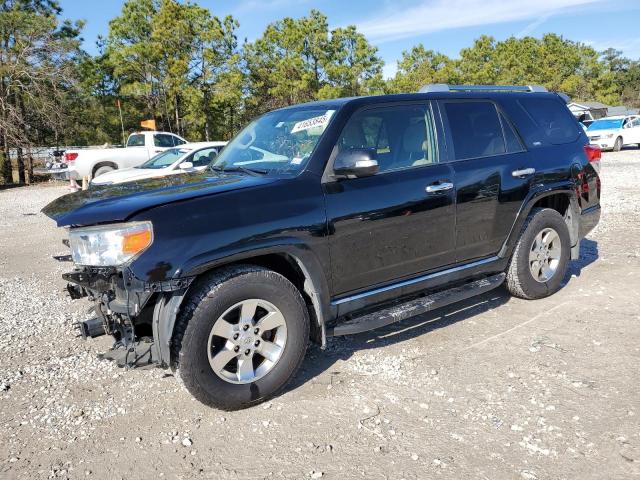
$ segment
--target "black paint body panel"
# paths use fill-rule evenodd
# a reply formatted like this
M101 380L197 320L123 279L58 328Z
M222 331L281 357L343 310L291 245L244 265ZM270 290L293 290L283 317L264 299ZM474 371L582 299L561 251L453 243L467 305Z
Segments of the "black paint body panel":
M293 177L253 176L241 173L215 174L211 172L176 176L94 189L61 197L42 210L61 226L90 225L137 220L150 220L154 227L154 244L127 266L140 282L156 282L195 276L217 266L233 262L247 262L257 255L282 254L294 259L309 278L320 304L321 321L331 321L340 316L427 289L435 289L471 278L504 271L523 222L535 202L547 195L560 192L571 197L581 215L585 211L585 225L579 229L581 235L593 228L599 217L600 177L587 161L583 147L589 142L582 131L575 142L553 146L542 141L520 153L457 161L451 158L449 135L437 104L442 99L489 99L497 104L528 143L537 141L535 127L517 102L518 98L556 95L551 93L499 93L495 92L391 95L318 102L336 111L304 171ZM365 178L335 180L329 175L337 138L353 111L372 105L394 105L404 103L434 104L441 164L388 172ZM425 191L426 185L445 180L454 183L453 190L430 196ZM536 174L525 178L512 177L512 170L534 167ZM584 178L589 188L577 188ZM425 281L399 283L422 277Z

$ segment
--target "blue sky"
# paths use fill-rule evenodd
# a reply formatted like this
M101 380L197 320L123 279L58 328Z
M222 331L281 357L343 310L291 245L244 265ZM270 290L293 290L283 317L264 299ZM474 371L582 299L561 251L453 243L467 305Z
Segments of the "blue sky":
M393 76L401 52L421 42L427 47L455 57L461 48L468 46L481 34L488 34L500 39L528 35L539 36L548 32L560 33L567 38L589 44L598 50L612 47L623 51L625 55L634 59L640 59L640 0L372 0L193 0L220 17L231 14L240 21L239 40L253 40L261 35L266 25L285 16L298 17L305 15L314 7L328 16L330 27L354 24L379 48L380 55L385 61L385 77ZM119 14L123 1L115 0L60 0L64 18L83 19L87 22L84 32L85 48L90 52L96 52L95 41L98 35L108 33L108 20Z

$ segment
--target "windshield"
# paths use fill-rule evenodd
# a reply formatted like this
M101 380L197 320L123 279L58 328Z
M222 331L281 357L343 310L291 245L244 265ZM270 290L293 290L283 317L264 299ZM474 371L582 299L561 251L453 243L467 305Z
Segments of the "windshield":
M211 165L212 169L225 170L240 169L251 170L262 173L296 173L303 168L330 121L335 110L319 109L304 109L290 109L268 113L254 121L238 134L221 152Z
M190 150L185 148L173 148L162 152L155 156L150 159L136 168L145 169L158 169L165 168L171 165L186 154L190 152Z
M621 128L623 119L602 119L594 121L588 128L588 131L608 129L616 129Z

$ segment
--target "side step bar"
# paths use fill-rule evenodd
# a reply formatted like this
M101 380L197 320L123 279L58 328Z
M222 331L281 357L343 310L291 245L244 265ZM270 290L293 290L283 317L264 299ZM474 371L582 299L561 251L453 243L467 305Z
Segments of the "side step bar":
M442 291L381 310L363 315L338 324L333 330L332 335L337 336L355 334L379 328L442 307L464 300L491 290L501 285L505 278L505 272L471 282L461 286Z

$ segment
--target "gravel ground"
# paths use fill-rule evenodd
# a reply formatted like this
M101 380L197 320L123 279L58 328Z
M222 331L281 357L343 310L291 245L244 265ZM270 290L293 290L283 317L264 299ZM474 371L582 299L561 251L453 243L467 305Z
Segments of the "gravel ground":
M207 409L192 399L168 372L155 368L124 370L98 356L111 346L107 337L86 342L75 337L69 324L86 317L87 301L71 302L65 295L60 274L70 266L52 261L51 255L66 253L60 242L65 234L38 210L67 189L57 185L0 190L0 478L238 478L415 479L419 478L538 479L626 479L640 476L640 294L640 150L631 149L605 155L603 162L603 217L597 229L583 242L582 258L572 264L565 288L551 298L530 302L511 298L501 289L461 304L375 331L347 338L331 339L326 353L313 347L293 386L279 398L248 410L230 413Z

